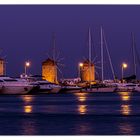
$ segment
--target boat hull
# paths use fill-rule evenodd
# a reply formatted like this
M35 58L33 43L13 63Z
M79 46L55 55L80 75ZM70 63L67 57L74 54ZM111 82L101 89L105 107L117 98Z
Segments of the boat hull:
M82 88L78 87L62 87L62 90L61 88L60 92L65 93L76 93L81 92Z
M0 89L0 94L26 94L30 92L32 90L33 86L23 86L25 87L21 86L3 86L1 90Z
M49 91L47 92L50 93L58 93L61 89L61 87L59 85L58 87L54 87Z
M102 87L98 88L90 88L82 90L82 91L87 92L114 92L116 88L114 87Z

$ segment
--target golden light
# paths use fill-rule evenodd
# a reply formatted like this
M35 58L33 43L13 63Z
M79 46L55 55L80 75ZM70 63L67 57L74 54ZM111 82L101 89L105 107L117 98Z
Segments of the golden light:
M81 93L74 93L75 96L77 96L78 101L82 102L86 101L87 97L86 95L89 93L85 93L83 92Z
M128 95L123 95L122 98L123 101L127 101L130 100L130 96Z
M29 67L30 66L30 62L28 61L26 62L25 63L26 67Z
M24 106L24 112L27 113L31 113L33 109L32 105L29 104L34 100L32 99L34 99L32 95L24 95L23 97L22 95L22 100L23 100L25 105Z
M130 100L130 96L129 92L121 92L119 93L121 96L122 101L129 101Z
M32 95L25 95L23 96L22 97L22 98L25 103L29 103L33 101L33 99L34 99Z
M32 111L32 106L28 105L26 106L24 106L24 112L27 113L31 113Z
M135 134L133 133L134 131L132 124L128 122L123 122L125 123L120 123L119 126L121 133L121 134L128 135Z
M129 66L125 63L123 63L122 66L123 68L127 68Z
M79 66L82 67L83 67L83 63L79 63Z
M78 109L79 114L83 114L81 115L86 114L87 110L86 106L87 108L87 105L80 105L79 104Z
M128 105L121 105L121 111L122 115L129 115L131 111L130 108L130 106Z
M80 96L82 97L78 97L78 99L81 103L82 102L86 101L86 96Z

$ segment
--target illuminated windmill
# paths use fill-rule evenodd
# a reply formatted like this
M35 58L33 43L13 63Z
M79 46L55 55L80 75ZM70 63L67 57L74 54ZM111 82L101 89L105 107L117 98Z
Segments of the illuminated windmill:
M46 60L42 62L42 75L43 79L53 83L58 83L58 70L62 75L61 69L60 71L59 66L63 66L64 65L59 62L64 58L59 58L60 53L57 53L56 55L55 40L55 35L53 35L53 53L52 58L51 56L50 58L48 54L48 60L47 58Z
M90 82L95 81L95 66L93 62L92 63L92 58L91 53L92 49L91 51L92 48L91 45L92 47L91 42L91 34L90 29L89 27L88 36L88 40L89 38L88 42L89 52L88 51L89 55L88 53L88 59L86 59L84 58L83 62L79 63L78 70L79 68L79 76L81 79L81 81L86 82L92 83Z
M0 76L5 75L6 75L6 62L7 64L6 60L5 62L6 56L2 57L0 57ZM0 51L0 56L2 52L2 48Z

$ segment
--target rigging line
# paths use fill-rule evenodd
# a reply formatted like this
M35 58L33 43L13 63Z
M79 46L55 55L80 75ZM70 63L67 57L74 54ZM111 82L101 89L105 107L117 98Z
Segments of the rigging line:
M138 62L139 66L140 64L140 59L138 51L136 47L135 48L136 55Z
M106 40L104 30L103 32L103 38L105 42L105 44L106 48L105 46L108 56L110 65L113 76L114 80L116 79L114 69L112 63L111 58L107 44L107 41Z
M55 57L56 53L55 55L56 49L56 40L55 33L53 33L53 59L55 63L56 59L56 55Z
M55 32L53 32L53 54L52 58L53 56L54 66L55 64L57 69L56 55L56 41ZM57 76L55 76L55 82L57 82ZM57 70L56 68L55 75L57 75Z
M104 70L103 57L104 57L103 54L103 34L102 25L101 28L101 69L102 67L101 72L102 79L101 79L103 82L104 78Z
M133 60L133 64L134 70L133 68L134 71L135 76L136 74L136 62L135 49L136 46L134 34L133 32L131 33L132 37L132 46Z
M89 27L89 75L90 73L89 78L89 82L91 82L91 32Z

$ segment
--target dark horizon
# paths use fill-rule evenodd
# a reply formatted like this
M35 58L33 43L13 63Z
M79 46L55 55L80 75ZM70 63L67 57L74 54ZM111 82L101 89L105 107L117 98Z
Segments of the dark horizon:
M121 79L121 63L124 62L128 63L128 67L123 74L126 76L133 74L133 70L131 50L132 42L131 32L134 32L136 41L136 45L139 55L139 47L140 43L139 39L140 33L140 14L140 5L0 5L0 48L3 50L1 54L2 57L6 55L7 67L7 74L11 76L18 76L24 72L24 63L27 59L31 61L31 66L28 71L32 74L41 74L41 63L49 56L46 54L52 54L52 38L54 31L56 35L56 48L60 53L60 58L64 58L64 60L60 62L66 66L60 68L64 75L64 78L72 78L77 77L78 73L78 63L82 61L84 57L88 57L88 28L91 28L93 48L92 54L96 62L100 61L100 26L103 26L111 56L114 68L117 76ZM113 78L112 77L111 71L108 65L109 64L107 58L106 58L104 63L105 67L105 79ZM138 67L138 78L140 78L140 72ZM101 69L96 69L101 76L100 70ZM100 66L99 62L96 66Z

